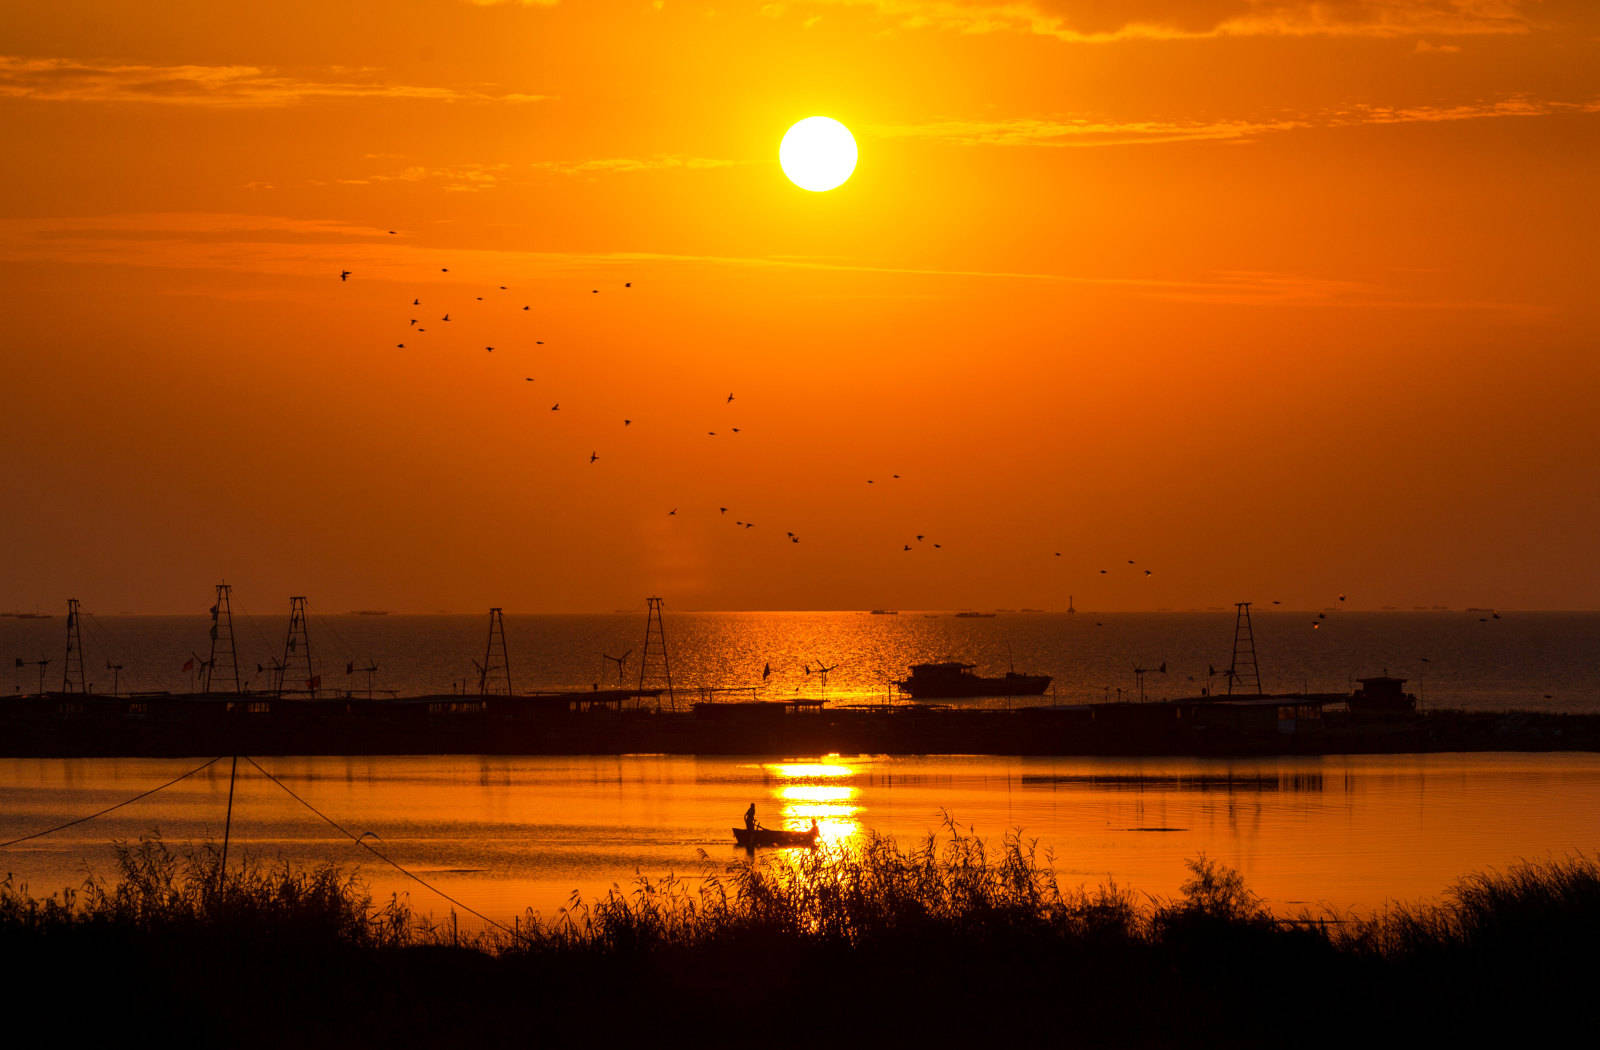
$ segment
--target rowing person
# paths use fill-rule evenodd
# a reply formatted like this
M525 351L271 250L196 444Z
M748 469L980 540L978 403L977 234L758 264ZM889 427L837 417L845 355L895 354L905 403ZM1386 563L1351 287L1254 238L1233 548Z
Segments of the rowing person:
M754 831L756 824L756 819L755 815L756 809L755 804L753 801L745 813L745 823L747 831Z

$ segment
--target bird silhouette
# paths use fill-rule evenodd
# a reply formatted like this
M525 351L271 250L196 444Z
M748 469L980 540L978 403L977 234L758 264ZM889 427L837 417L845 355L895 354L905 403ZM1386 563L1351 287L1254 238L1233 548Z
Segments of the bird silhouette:
M448 313L442 317L442 321L447 322L450 320Z
M596 451L592 451L589 460L591 464L598 460L598 456Z
M728 508L724 506L719 508L719 512L724 515L726 514Z
M624 287L627 288L631 288L631 282L625 282Z
M499 290L507 290L507 286L499 286Z
M1144 571L1144 575L1148 577L1152 575L1152 570L1146 569Z
M449 272L447 268L441 268L441 272Z
M731 403L732 400L734 400L734 394L730 392L725 401L725 403Z
M936 543L932 545L936 549L942 549L942 544L938 543Z
M623 421L625 427L631 425L631 419L624 419Z
M736 427L731 428L733 433L739 433L742 428Z
M525 377L525 382L532 382L534 381L534 377Z
M558 411L560 407L558 402L553 404L550 411Z
M677 508L673 508L672 510L668 512L668 516L675 516L677 513Z
M903 546L903 551L911 551L912 547L908 544Z
M400 344L396 344L398 349L399 348L405 348L405 344L403 343L398 343Z
M1098 573L1103 575L1108 573L1108 570L1104 569L1100 569Z
M925 539L925 534L918 534L916 538L919 543Z
M598 294L598 289L592 289L592 294Z
M412 305L420 305L420 298L414 298Z
M418 319L410 319L410 326L414 326L418 323Z
M525 311L527 311L531 308L527 305L525 305L521 308Z
M492 346L486 346L486 348L485 348L487 352L493 352L495 348Z
M389 230L386 232L390 235L396 235L397 231L393 230Z
M349 275L351 275L352 271L344 270L340 273L341 282L346 281Z

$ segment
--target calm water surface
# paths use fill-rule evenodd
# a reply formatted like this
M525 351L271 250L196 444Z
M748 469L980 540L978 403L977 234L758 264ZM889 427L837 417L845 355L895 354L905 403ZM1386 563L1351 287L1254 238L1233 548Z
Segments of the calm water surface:
M766 825L803 827L816 818L830 841L848 843L872 828L909 844L938 829L945 811L991 840L1017 828L1053 853L1062 883L1097 885L1109 879L1147 894L1174 895L1185 874L1182 862L1203 852L1242 870L1250 886L1278 911L1373 910L1390 900L1437 898L1464 873L1600 848L1600 755L1438 754L1241 760L826 757L780 761L654 756L519 758L405 757L263 759L262 765L319 808L355 832L375 832L387 854L477 910L504 921L530 907L549 917L577 891L591 897L643 875L720 873L744 855L731 846L731 830L752 800ZM41 894L78 884L87 872L114 873L112 839L132 840L157 828L173 844L221 838L229 772L225 761L165 792L64 832L0 851L0 868ZM197 761L136 759L0 760L0 841L112 805L195 766ZM419 910L444 915L448 905L372 859L257 774L241 772L235 804L232 848L261 859L358 867L377 898L404 892Z

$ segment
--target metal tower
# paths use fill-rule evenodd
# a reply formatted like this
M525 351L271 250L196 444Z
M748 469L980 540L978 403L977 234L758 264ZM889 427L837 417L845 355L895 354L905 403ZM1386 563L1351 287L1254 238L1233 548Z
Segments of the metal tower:
M83 659L83 646L79 619L80 613L79 600L71 597L68 602L66 651L62 690L65 694L75 691L84 693L88 692Z
M291 596L291 614L281 667L277 668L276 696L282 696L284 684L291 666L291 660L296 667L303 661L305 676L305 689L313 700L321 683L314 673L307 629L306 608L306 596Z
M212 622L210 629L210 653L205 665L204 693L211 694L214 686L225 687L231 678L233 693L242 693L236 646L231 618L231 586L224 582L216 585L216 601L209 610ZM218 673L219 658L223 662L222 671Z
M509 667L508 653L504 629L502 608L493 606L489 611L490 622L484 662L479 665L479 695L487 695L492 691L498 693L502 684L505 696L513 695ZM493 661L497 640L500 653L498 665Z
M642 651L639 686L639 693L643 692L653 649L658 649L671 707L675 712L675 700L670 673L670 668L662 620L662 599L658 597L647 597L648 609L646 635ZM659 697L656 704L659 711Z
M1253 684L1255 693L1261 696L1262 690L1250 616L1250 602L1237 602L1236 624L1232 658L1227 674L1227 690L1229 695L1234 694L1236 683L1244 692L1244 687Z

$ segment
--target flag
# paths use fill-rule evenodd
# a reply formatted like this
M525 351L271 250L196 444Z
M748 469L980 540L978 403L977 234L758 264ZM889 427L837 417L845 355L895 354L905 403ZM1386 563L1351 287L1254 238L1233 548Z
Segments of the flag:
M24 665L24 661L20 656L15 659L15 664L16 668L21 669Z
M769 677L771 673L770 664L771 663L767 663L764 667L763 674L763 680Z
M181 670L184 672L188 672L193 670L195 665L195 659L192 657L184 663Z

